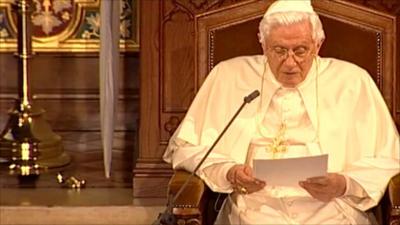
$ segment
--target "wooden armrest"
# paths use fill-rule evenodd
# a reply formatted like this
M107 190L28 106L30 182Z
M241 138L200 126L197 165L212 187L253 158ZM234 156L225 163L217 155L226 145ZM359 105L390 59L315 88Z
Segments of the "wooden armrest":
M212 192L201 179L194 175L191 179L187 187L174 204L173 212L178 220L178 224L203 225L213 224L220 208L227 194L223 194ZM168 197L171 198L175 195L190 175L187 171L180 170L176 170L169 183L168 193Z
M182 224L199 225L203 224L202 220L204 212L202 212L204 199L206 195L205 192L207 188L203 181L199 178L197 176L193 176L190 180L188 184L181 194L177 199L173 207L173 214L177 217L178 224ZM169 183L168 188L168 198L173 198L177 193L181 187L186 181L190 177L190 173L186 171L182 170L176 170Z
M397 174L397 175L393 177L389 183L388 188L389 203L390 205L388 206L389 210L388 215L388 220L390 225L400 225L400 174Z
M190 180L188 185L183 191L176 201L174 207L179 208L199 208L201 200L206 188L205 184L201 179L194 175ZM168 196L171 197L175 196L178 191L191 174L186 171L180 170L176 170L169 183L168 190Z

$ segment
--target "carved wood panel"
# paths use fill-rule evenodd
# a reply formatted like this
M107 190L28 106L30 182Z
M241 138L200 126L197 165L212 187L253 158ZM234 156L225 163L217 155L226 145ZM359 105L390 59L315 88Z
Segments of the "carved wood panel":
M363 5L369 8L372 8L377 10L386 12L396 15L400 14L400 2L396 0L345 0L347 1Z
M171 118L181 118L185 113L194 97L196 90L196 81L193 77L195 65L194 66L195 56L194 48L195 40L194 19L196 15L222 7L241 2L242 0L169 0L169 1L160 1L162 14L160 20L160 58L161 56L160 65L160 79L161 88L160 93L161 107L160 111L161 115L160 120L161 127L166 127ZM170 136L171 130L161 129L161 143L165 144L168 140Z
M400 64L400 53L399 49L400 43L400 39L397 37L400 37L400 29L399 31L400 23L400 1L396 0L344 0L346 1L355 3L366 7L372 9L391 14L395 19L397 24L397 28L395 38L398 39L394 42L394 46L391 48L396 48L397 67L397 71L395 71L396 77L398 79L395 79L396 83L393 84L394 89L397 90L393 93L393 97L395 100L395 104L393 109L395 113L395 120L399 129L400 125L400 93L399 95L400 87L400 70L399 72Z

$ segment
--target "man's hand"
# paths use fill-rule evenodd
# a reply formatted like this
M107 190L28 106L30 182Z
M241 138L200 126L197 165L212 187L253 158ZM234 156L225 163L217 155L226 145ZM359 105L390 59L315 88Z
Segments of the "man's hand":
M323 177L315 177L309 178L305 181L300 181L299 184L302 187L314 197L314 198L324 202L328 202L334 198L339 197L343 195L346 189L346 181L344 176L336 173L328 173L328 175Z
M259 180L253 177L251 167L244 165L233 165L229 170L227 174L227 178L228 180L232 185L235 190L242 194L248 194L261 190L266 185L264 181Z

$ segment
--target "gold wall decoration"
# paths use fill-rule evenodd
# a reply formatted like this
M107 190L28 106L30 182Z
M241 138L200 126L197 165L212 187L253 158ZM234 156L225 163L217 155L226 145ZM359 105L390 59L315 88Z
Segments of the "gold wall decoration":
M100 8L101 0L32 0L33 8L32 16L33 50L36 52L97 52L99 49L100 13ZM121 0L120 29L120 50L123 52L131 52L139 50L139 41L138 0ZM16 21L12 7L14 0L0 0L0 52L15 52L17 47L16 34Z

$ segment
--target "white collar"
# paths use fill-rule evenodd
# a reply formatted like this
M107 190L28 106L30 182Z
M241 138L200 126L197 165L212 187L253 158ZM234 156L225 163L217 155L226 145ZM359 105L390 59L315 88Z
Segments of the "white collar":
M299 92L303 100L306 110L315 129L319 129L318 121L317 96L318 95L316 87L317 76L319 76L321 72L321 62L320 57L316 57L311 67L305 80L295 87ZM278 82L270 69L266 58L264 61L265 70L264 73L264 84L262 96L262 106L260 110L263 116L265 114L268 107L272 98L276 93L278 89L282 88L282 84Z

